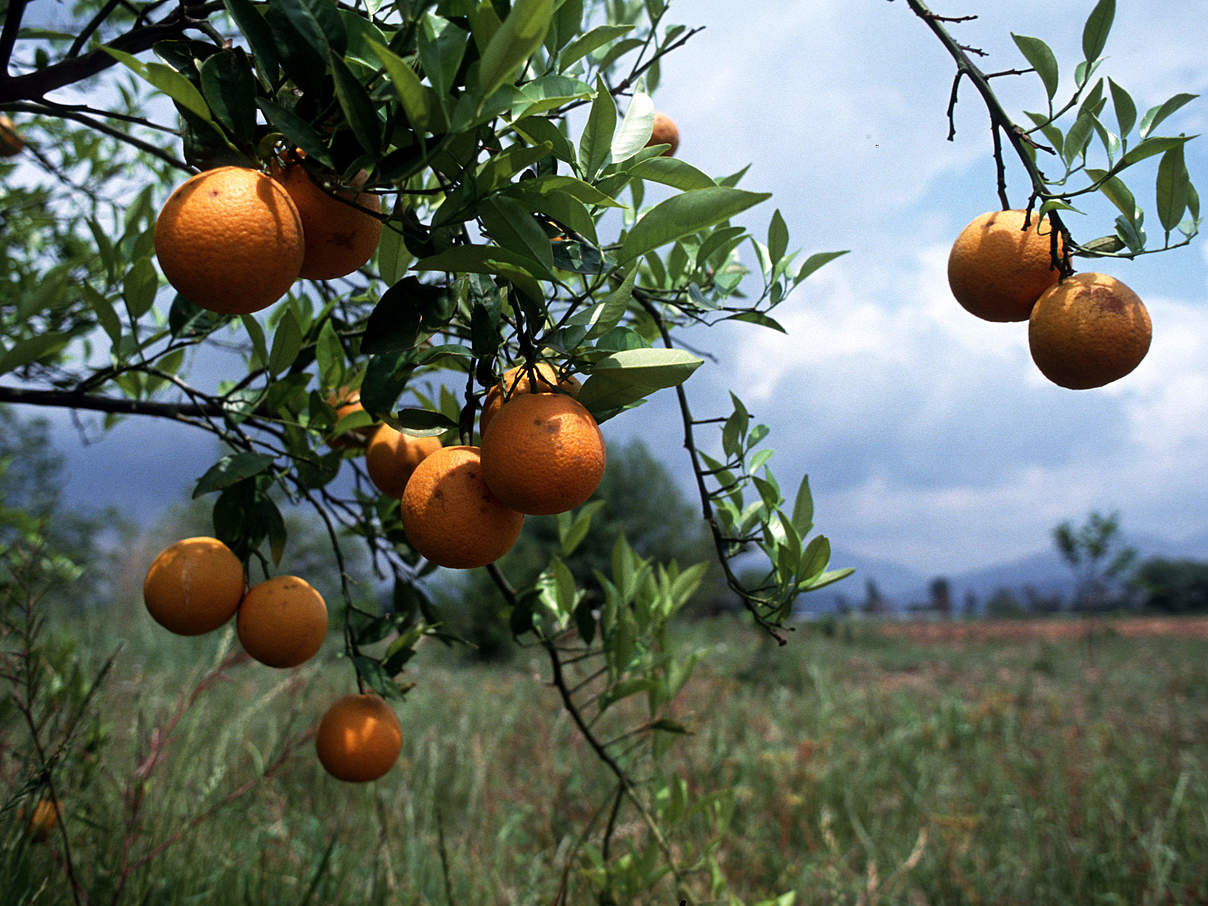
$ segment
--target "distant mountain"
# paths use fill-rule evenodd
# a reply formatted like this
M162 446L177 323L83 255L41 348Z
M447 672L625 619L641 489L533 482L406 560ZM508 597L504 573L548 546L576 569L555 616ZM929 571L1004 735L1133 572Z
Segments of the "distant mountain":
M857 573L842 582L803 597L800 610L804 612L826 613L842 606L857 608L865 601L867 582L873 582L891 611L905 611L913 605L924 605L930 598L930 584L937 576L924 574L891 560L868 557L837 549L832 552L831 568L854 567ZM947 576L954 609L960 612L971 594L979 611L997 591L1009 590L1025 601L1029 595L1041 598L1058 598L1068 601L1074 591L1074 577L1070 568L1055 549L1038 552L998 564ZM1141 561L1154 556L1175 559L1208 560L1208 530L1177 541L1153 535L1130 535L1125 541L1137 549Z

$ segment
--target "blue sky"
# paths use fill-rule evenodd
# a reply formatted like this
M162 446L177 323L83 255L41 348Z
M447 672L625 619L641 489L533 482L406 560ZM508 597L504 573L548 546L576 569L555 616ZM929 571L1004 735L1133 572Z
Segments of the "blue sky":
M974 215L997 206L986 114L966 84L957 111L957 140L946 142L952 61L902 0L748 4L737 17L733 2L678 0L668 19L707 27L665 62L655 102L680 124L680 157L716 175L752 165L744 185L776 196L745 219L760 236L776 206L804 251L851 249L808 281L778 309L788 337L753 328L715 330L691 338L719 359L694 375L687 388L699 415L726 414L730 388L770 427L776 474L788 489L807 471L815 492L818 524L837 548L904 563L926 574L954 573L1043 549L1056 522L1094 510L1120 509L1126 530L1178 538L1208 529L1208 356L1208 258L1203 244L1134 262L1075 263L1081 270L1103 270L1125 281L1144 298L1154 322L1154 342L1147 359L1131 376L1103 390L1075 392L1049 385L1030 363L1025 324L988 324L971 317L952 300L944 277L947 249L958 232ZM75 431L61 433L73 476L66 492L68 501L103 503L116 499L146 517L180 498L213 443L202 433L180 435L173 426L128 420L108 437L88 431L95 444L79 447ZM1208 91L1208 60L1204 55L1208 0L1167 3L1120 0L1104 72L1131 92L1142 110L1178 91ZM941 13L982 15L977 22L955 26L962 41L986 49L988 71L1023 65L1009 32L1041 36L1072 69L1090 0L952 2ZM681 442L671 399L668 394L606 426L613 437L640 436L674 457ZM1034 76L996 81L1010 112L1038 108L1041 91ZM1205 132L1208 109L1200 98L1167 121L1163 134ZM1083 240L1110 232L1112 214L1096 207L1093 216L1069 220ZM1208 139L1190 146L1187 166L1208 191ZM1152 198L1155 159L1130 182L1143 202ZM1013 203L1026 200L1017 169L1009 182ZM689 487L686 459L676 472Z
M772 427L773 462L782 479L808 471L815 493L819 526L839 548L907 563L925 574L953 573L1044 549L1055 523L1094 510L1120 509L1126 530L1178 538L1208 529L1208 356L1208 274L1204 243L1135 261L1075 262L1078 269L1110 272L1142 295L1154 321L1150 355L1132 375L1102 390L1075 392L1052 386L1033 368L1024 324L988 324L969 315L950 298L945 271L948 249L957 232L979 212L997 207L988 118L966 82L957 109L957 141L947 142L946 110L954 69L944 50L903 2L776 4L774 27L765 16L734 17L731 3L691 0L672 8L707 28L666 64L655 103L680 123L680 155L714 174L752 163L747 187L772 190L797 244L808 250L851 249L808 281L777 312L790 335L747 329L701 341L722 357L718 367L691 382L693 397L724 404L724 386L734 386L755 415ZM1178 91L1206 92L1208 63L1204 56L1208 1L1164 4L1120 1L1104 71L1127 89L1143 111ZM979 21L953 27L961 41L987 50L986 72L1025 65L1009 33L1043 37L1063 61L1062 88L1070 86L1090 2L1039 2L930 4L947 15L981 13ZM1011 112L1041 108L1039 80L1028 76L995 81ZM1198 98L1163 126L1162 134L1204 133L1208 110ZM1092 216L1067 220L1080 239L1110 233L1114 213L1096 207ZM1208 155L1202 138L1188 149L1188 167L1204 189ZM1130 181L1142 203L1152 199L1156 160ZM1027 201L1018 169L1008 185L1013 204ZM762 208L747 221L759 232L771 211Z

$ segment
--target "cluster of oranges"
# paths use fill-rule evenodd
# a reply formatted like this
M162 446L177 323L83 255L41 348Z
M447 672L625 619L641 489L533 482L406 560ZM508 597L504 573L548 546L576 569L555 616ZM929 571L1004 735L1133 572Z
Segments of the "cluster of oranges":
M157 216L154 233L155 254L166 279L183 297L202 308L222 314L248 314L262 310L280 299L298 278L331 279L353 273L372 257L381 235L380 200L373 193L351 190L329 191L314 180L296 154L286 163L273 165L272 175L246 167L222 166L193 175L172 193Z
M327 608L321 595L306 581L295 576L276 576L247 588L243 564L227 546L213 537L192 537L175 542L155 557L144 580L144 602L153 619L172 632L190 637L214 631L235 617L237 637L247 654L270 667L285 668L301 665L320 651L328 629ZM332 704L321 718L314 740L320 761L332 776L351 781L371 781L387 772L401 752L402 733L395 713L378 695L348 695Z
M380 492L399 499L404 530L410 545L432 563L449 568L465 569L486 566L503 556L518 539L526 514L555 514L579 506L589 498L602 479L606 456L603 438L593 415L574 398L581 385L572 375L560 375L547 363L509 368L500 382L486 392L480 417L481 444L443 447L437 438L413 436L385 424L375 428L366 450L366 470Z
M1004 210L980 214L961 231L952 247L948 262L948 282L955 298L968 312L992 322L1029 321L1029 350L1038 369L1051 381L1068 389L1088 389L1103 386L1132 372L1147 354L1153 333L1146 307L1132 290L1110 275L1083 272L1063 279L1053 263L1054 238L1050 221L1020 210ZM1063 237L1055 237L1058 258L1065 252Z

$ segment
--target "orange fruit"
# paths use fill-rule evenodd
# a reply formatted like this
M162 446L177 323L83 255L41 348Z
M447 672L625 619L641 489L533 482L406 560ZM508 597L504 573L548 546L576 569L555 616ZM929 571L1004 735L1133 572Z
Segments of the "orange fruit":
M327 608L321 595L303 579L293 576L277 576L251 587L240 604L236 621L238 637L246 652L256 660L269 666L283 668L296 666L308 660L320 650L328 629Z
M219 628L235 614L245 589L244 565L225 544L215 538L200 536L177 541L158 554L150 565L144 581L144 601L150 615L169 631L186 636L199 635Z
M421 461L407 483L401 499L401 515L405 532L412 547L431 562L444 567L465 569L488 565L504 555L515 543L523 526L524 516L501 503L485 485L479 447L451 446L436 450Z
M1025 212L1021 210L987 212L975 218L959 234L950 251L947 268L949 285L956 300L969 312L988 321L1003 322L1026 320L1036 299L1059 280L1059 271L1051 265L1051 225L1047 218L1042 222L1035 213L1030 215L1027 231L1023 230ZM1059 240L1059 251L1065 248Z
M488 487L503 504L526 514L553 514L571 509L585 502L601 482L605 465L605 445L596 421L584 406L568 395L552 393L526 393L514 397L501 408L483 438L482 447L483 476Z
M274 171L274 175L285 188L296 206L301 219L305 242L305 253L300 276L313 279L332 279L353 273L371 258L379 243L383 222L373 214L381 212L381 200L372 192L339 191L337 198L313 180L301 163L292 163Z
M282 297L299 276L304 254L303 228L297 209L284 187L264 173L244 167L224 166L202 172L188 179L173 192L158 215L154 232L155 251L165 278L183 297L202 308L222 314L246 314L264 309Z
M343 386L327 395L327 401L336 411L336 422L353 413L365 410L360 401L360 389ZM376 430L377 425L366 425L329 437L328 442L332 448L349 448L363 445L371 439Z
M408 480L420 461L442 447L440 438L436 436L423 437L410 435L399 431L386 423L378 427L369 444L366 455L366 469L373 484L385 495L401 498Z
M315 734L316 753L326 771L338 779L351 782L368 782L383 776L395 763L401 750L402 740L401 726L393 709L378 695L371 693L344 696L331 705L321 718Z
M12 120L6 115L0 113L0 157L10 157L18 154L25 148L25 143Z
M36 803L26 822L26 830L34 840L44 841L54 829L62 810L61 804L58 800L50 798L43 798ZM18 819L25 819L25 809L22 805L18 810Z
M576 397L581 386L579 381L568 373L559 378L556 369L548 363L540 362L532 369L519 365L506 370L500 382L489 389L484 399L480 416L480 431L484 435L489 423L505 402L517 394L528 393L534 390L566 393ZM533 387L532 377L535 373L537 388Z
M656 112L654 116L652 135L646 146L648 147L656 145L666 144L671 147L663 151L662 156L673 157L679 145L679 135L677 126L671 118L662 112Z
M1143 303L1129 287L1111 276L1095 273L1081 273L1068 278L1048 290L1038 299L1029 319L1029 344L1034 363L1051 382L1070 389L1088 389L1102 386L1126 375L1136 368L1148 352L1152 335L1151 320Z

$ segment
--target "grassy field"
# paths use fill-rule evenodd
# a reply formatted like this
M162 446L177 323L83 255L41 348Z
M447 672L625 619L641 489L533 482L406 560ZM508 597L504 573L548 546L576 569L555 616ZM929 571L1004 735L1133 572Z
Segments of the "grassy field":
M714 853L733 893L748 905L792 891L797 903L1157 904L1208 903L1208 640L1180 637L1128 638L1106 625L1083 639L1010 638L951 642L890 638L865 626L803 631L780 650L740 623L721 621L684 627L687 643L711 649L678 703L679 716L695 730L672 748L672 765L693 798L714 795L729 824ZM399 709L405 732L403 760L382 782L356 787L328 779L317 765L307 733L328 700L349 690L351 671L332 651L299 671L277 672L230 656L230 635L199 640L166 637L136 610L49 623L45 679L70 703L71 663L94 672L120 640L121 648L57 777L68 831L37 840L17 814L33 797L12 797L1 817L0 904L72 903L67 865L91 903L206 904L586 904L596 902L573 854L578 834L611 792L609 781L559 710L539 657L524 652L508 666L469 666L428 644L410 672L417 685ZM0 731L3 776L10 781L30 736L6 701ZM673 901L659 888L622 901L647 906ZM69 716L66 705L39 731L48 739ZM619 839L639 841L643 830L622 826Z

